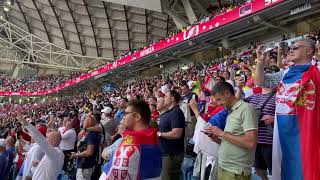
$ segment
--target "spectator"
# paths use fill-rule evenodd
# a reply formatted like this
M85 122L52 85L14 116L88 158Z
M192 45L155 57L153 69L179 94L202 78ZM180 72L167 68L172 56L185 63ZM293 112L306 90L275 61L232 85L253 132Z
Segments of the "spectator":
M112 158L115 152L122 141L122 134L125 130L126 129L126 125L122 122L125 120L122 120L119 125L116 135L113 137L117 137L118 138L114 138L113 143L109 146L104 148L104 149L102 153L102 158L108 161Z
M33 161L34 162L40 162L40 161L43 157L45 155L40 146L35 142L34 138L30 137L30 143L25 141L23 137L29 137L25 135L23 136L22 133L20 137L18 136L19 140L18 138L19 143L23 148L23 149L26 153L26 158L24 162L23 161L23 166L21 167L22 175L22 180L29 179L31 179L33 174L31 171ZM46 135L46 131L42 130L40 131L40 126L39 124L38 129L41 133L44 137Z
M128 105L125 110L125 114L123 119L126 126L127 130L123 132L123 140L117 149L112 160L107 163L104 167L104 171L100 178L101 179L119 179L120 177L123 179L131 178L134 179L148 179L157 178L160 176L161 168L161 151L158 143L157 132L156 128L149 127L149 124L151 116L151 112L147 103L141 100L132 100ZM139 151L138 153L135 151Z
M289 66L289 70L271 74L264 74L265 55L261 51L261 46L257 51L257 62L255 76L255 84L267 87L278 87L276 103L276 116L274 141L273 145L274 151L273 158L273 178L280 179L280 177L284 179L313 179L320 176L319 167L320 169L320 161L319 148L320 146L318 129L319 125L319 111L318 99L314 99L310 102L306 101L305 97L296 98L302 94L308 94L317 97L319 96L319 70L316 66L310 65L311 61L316 49L313 41L309 39L303 39L295 42L291 47L286 59L288 63L294 64L294 66ZM303 87L310 87L310 83L313 84L311 89ZM308 135L304 133L308 131Z
M103 134L104 138L104 143L106 144L102 145L105 147L108 146L112 144L112 140L111 136L114 132L116 128L116 125L114 120L112 116L111 118L112 108L107 106L102 111L101 109L102 115L100 123L93 127L86 128L87 131L93 131L98 132Z
M255 109L247 103L241 100L238 100L235 96L233 86L226 82L220 82L213 87L212 94L216 100L229 110L229 112L226 123L225 129L223 130L216 126L207 127L206 131L213 134L212 138L216 143L220 144L218 165L219 163L218 178L220 180L250 179L251 172L251 168L254 162L254 157L256 145L258 122L258 115Z
M8 164L9 159L9 155L6 150L6 140L4 139L0 139L0 177L5 177L6 173L7 173L6 171Z
M78 148L78 153L74 153L70 156L71 160L73 158L77 158L77 175L76 173L77 180L90 180L98 157L100 140L100 133L92 131L88 132L84 130L79 133L79 137L80 141L79 141L77 146ZM86 116L83 126L85 128L87 128L94 127L97 123L96 117L90 113Z
M162 167L161 178L163 180L172 180L180 178L181 169L181 165L183 160L184 154L184 147L185 125L185 118L181 110L178 105L181 98L180 94L173 90L167 92L164 99L164 105L168 110L168 111L160 115L160 120L158 136L159 136L162 153L163 169Z
M234 88L234 82L231 78L230 80L231 75L229 71L223 71L222 77L224 77L226 82L230 83Z
M13 136L8 136L6 140L6 150L9 156L8 165L6 171L5 179L9 179L9 178L12 179L12 177L10 178L11 174L12 176L13 171L13 161L16 156L16 150L15 146L16 140Z
M118 126L124 115L124 111L126 107L126 105L128 102L129 101L125 98L122 98L118 103L118 109L116 113L115 112L115 117L114 117L116 125Z
M185 118L187 124L186 131L185 143L187 142L187 138L191 138L193 135L194 130L196 122L196 119L194 114L193 111L191 111L188 105L188 104L193 97L198 101L198 97L197 94L196 94L189 89L193 87L189 87L193 85L193 80L190 86L188 84L186 81L182 81L180 85L182 94L182 103L180 106L181 110L183 110ZM183 107L184 104L187 107Z
M64 154L65 155L64 162L63 170L67 171L66 170L69 159L70 154L75 151L75 145L77 138L76 132L73 127L73 123L74 124L69 118L65 123L65 125L62 131L60 131L61 137L61 141L59 146L62 151Z
M59 149L59 145L61 141L61 137L60 133L56 131L50 132L47 135L47 139L32 125L25 119L20 116L21 117L17 117L29 132L32 137L37 142L41 149L45 154L45 155L40 161L34 173L33 174L32 179L41 179L56 180L63 166L64 156L63 152Z
M255 108L260 111L258 129L258 133L257 146L255 156L255 163L254 165L256 169L256 174L264 180L268 180L267 173L267 169L272 174L272 154L273 132L273 126L275 110L275 93L274 89L270 88L263 88L261 93L254 94L244 99L244 100L250 104ZM243 81L238 78L237 83L238 90L236 96L239 97L242 91Z

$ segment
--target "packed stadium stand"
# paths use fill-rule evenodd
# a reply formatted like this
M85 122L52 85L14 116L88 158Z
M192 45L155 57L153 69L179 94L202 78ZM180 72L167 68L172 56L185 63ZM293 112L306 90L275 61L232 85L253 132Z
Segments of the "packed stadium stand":
M120 180L126 179L179 180L318 180L320 176L320 21L320 4L317 0L137 0L0 0L0 180L103 180L107 179Z

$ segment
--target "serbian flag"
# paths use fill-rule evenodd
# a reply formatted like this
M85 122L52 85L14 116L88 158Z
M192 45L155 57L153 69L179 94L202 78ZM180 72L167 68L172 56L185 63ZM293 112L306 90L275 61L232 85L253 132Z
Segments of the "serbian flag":
M99 180L132 180L155 179L160 179L160 175L162 166L162 161L161 152L158 140L157 134L157 130L154 128L149 128L144 130L138 131L126 130L123 134L123 139L116 151L112 159L104 166L102 175Z
M319 70L316 66L308 65L300 65L298 66L291 66L286 72L278 88L276 99L276 116L274 133L273 152L273 166L272 179L279 180L318 180L320 177L320 74Z

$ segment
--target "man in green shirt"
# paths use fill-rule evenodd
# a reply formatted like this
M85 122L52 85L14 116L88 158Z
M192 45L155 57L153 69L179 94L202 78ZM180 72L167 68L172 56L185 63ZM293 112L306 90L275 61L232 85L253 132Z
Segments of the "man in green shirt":
M251 168L253 165L255 157L255 150L257 142L258 116L257 110L247 103L236 98L232 85L226 82L220 82L215 85L212 90L212 94L216 101L221 103L224 107L228 109L229 113L226 121L226 125L224 131L215 126L212 126L206 129L207 132L212 133L211 139L220 144L218 159L219 168L218 173L218 180L250 180Z

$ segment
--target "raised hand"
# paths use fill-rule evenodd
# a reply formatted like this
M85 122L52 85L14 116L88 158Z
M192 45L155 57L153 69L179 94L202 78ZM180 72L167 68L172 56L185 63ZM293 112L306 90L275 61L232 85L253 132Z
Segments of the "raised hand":
M264 52L262 52L263 46L261 45L257 47L256 52L257 56L257 60L256 58L257 63L260 63L264 64L266 60L266 53Z

